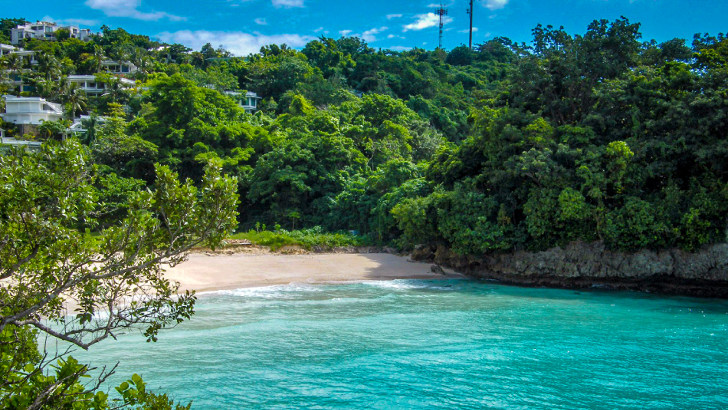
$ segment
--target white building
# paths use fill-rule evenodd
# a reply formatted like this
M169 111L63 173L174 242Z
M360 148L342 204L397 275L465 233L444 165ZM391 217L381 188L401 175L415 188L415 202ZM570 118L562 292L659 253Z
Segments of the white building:
M80 89L81 89L91 96L96 96L104 94L108 88L108 84L101 81L94 75L69 75L68 78L69 83L73 83L78 84ZM127 88L133 87L136 83L134 81L124 78L117 78L121 83L122 87Z
M69 127L68 131L75 135L87 132L88 130L85 128L86 124L83 124L93 118L89 115L80 115L80 118L75 118L73 124ZM106 123L107 117L102 116L98 116L96 119L96 124L98 125Z
M63 110L60 104L49 102L42 98L38 97L19 97L7 95L4 96L5 102L5 113L0 114L4 121L21 126L21 135L23 133L22 126L31 125L39 125L46 121L55 121L60 120L63 116Z
M123 75L132 74L138 71L137 66L130 62L119 62L111 60L104 60L101 64L102 68L106 71L113 74Z
M255 92L246 92L244 96L241 92L233 91L225 91L224 94L229 96L236 100L241 107L245 109L246 112L251 113L257 110L258 102L263 98L258 96Z
M11 44L18 45L22 40L27 39L56 40L55 33L60 29L67 29L71 38L77 38L83 41L90 39L91 33L89 29L81 29L76 26L60 26L53 22L38 21L35 23L28 23L23 25L19 25L15 28L11 30Z
M17 48L11 45L4 44L0 44L0 57L5 56L10 54L17 49Z
M36 51L26 50L10 45L4 44L0 44L0 57L10 55L17 55L22 58L27 62L33 65L37 65L38 61L36 57Z

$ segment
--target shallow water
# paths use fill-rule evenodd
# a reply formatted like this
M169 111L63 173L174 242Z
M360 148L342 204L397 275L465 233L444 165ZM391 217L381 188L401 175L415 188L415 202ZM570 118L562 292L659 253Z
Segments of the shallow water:
M122 361L111 386L138 371L151 388L164 390L178 401L193 401L193 408L299 407L437 408L728 408L728 302L632 293L594 292L508 287L492 283L461 280L422 281L402 280L318 286L294 285L215 292L200 295L194 319L162 334L158 343L148 343L135 331L73 355L98 366Z

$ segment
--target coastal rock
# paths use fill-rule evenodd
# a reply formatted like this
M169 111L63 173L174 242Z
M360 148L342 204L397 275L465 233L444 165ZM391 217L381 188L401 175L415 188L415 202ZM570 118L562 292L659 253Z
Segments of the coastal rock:
M413 260L433 262L476 278L500 280L509 283L531 286L546 286L576 288L598 287L603 288L640 290L654 292L716 297L728 297L728 244L716 244L692 253L677 249L657 251L647 250L631 253L608 250L602 242L585 243L573 242L564 247L556 247L540 252L517 251L508 253L483 255L479 257L458 255L445 246L417 246L410 256Z
M445 274L444 270L438 265L432 265L430 269L431 271L431 272L443 275Z

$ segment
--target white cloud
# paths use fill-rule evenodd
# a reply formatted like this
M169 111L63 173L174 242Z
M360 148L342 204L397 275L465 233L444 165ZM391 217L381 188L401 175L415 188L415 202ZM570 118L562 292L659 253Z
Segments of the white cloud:
M429 13L425 14L421 14L415 15L416 21L410 24L405 25L403 31L415 30L416 31L428 28L437 26L439 23L439 16L434 13ZM445 24L450 23L453 19L447 16L443 16L443 21Z
M89 19L72 18L68 19L55 19L49 16L46 16L41 19L42 21L53 22L57 23L59 25L64 25L87 26L92 26L99 25L101 21Z
M397 18L399 18L403 17L403 14L389 14L385 17L389 20Z
M260 25L268 25L267 20L264 18L257 18L254 20L255 24Z
M508 4L509 0L485 0L481 2L484 6L490 10L496 10L504 8L507 4Z
M463 30L459 30L458 33L469 33L469 29L465 29ZM473 32L477 32L478 30L478 28L477 27L473 27Z
M389 49L395 51L408 51L412 49L412 47L402 46L394 46L389 48Z
M304 0L272 0L273 7L274 6L278 8L283 7L287 8L300 7L304 7Z
M314 30L314 33L318 33L322 31L324 31L324 27L322 26Z
M382 27L374 28L365 31L361 33L355 33L351 30L342 30L338 32L340 36L345 37L358 37L362 39L367 42L372 42L377 41L376 35L385 31L389 28L383 25Z
M209 43L215 46L220 45L235 55L242 56L246 56L252 53L257 53L262 46L273 44L286 44L292 48L302 47L310 41L315 40L315 37L296 34L264 35L257 33L229 32L198 30L199 31L182 30L175 32L167 32L159 33L157 36L161 41L169 43L179 43L198 51L204 44Z
M376 36L376 34L378 34L388 29L388 27L384 26L383 27L375 28L365 31L359 35L357 36L368 42L372 42L377 41Z
M112 17L125 17L147 21L157 21L161 19L168 19L172 21L179 21L186 20L186 18L174 15L164 12L155 11L151 12L143 12L137 9L141 6L141 0L86 0L85 4L89 7L93 9L102 11L106 15Z

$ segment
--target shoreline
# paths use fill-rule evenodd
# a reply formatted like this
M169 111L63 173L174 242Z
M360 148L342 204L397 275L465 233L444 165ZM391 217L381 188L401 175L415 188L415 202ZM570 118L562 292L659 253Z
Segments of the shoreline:
M179 291L213 292L213 291L292 284L324 284L354 282L374 280L464 278L464 276L451 270L445 270L441 273L431 271L432 264L410 260L405 257L386 253L312 253L294 254L242 252L194 252L189 254L186 260L177 266L165 269L165 278L181 283Z

